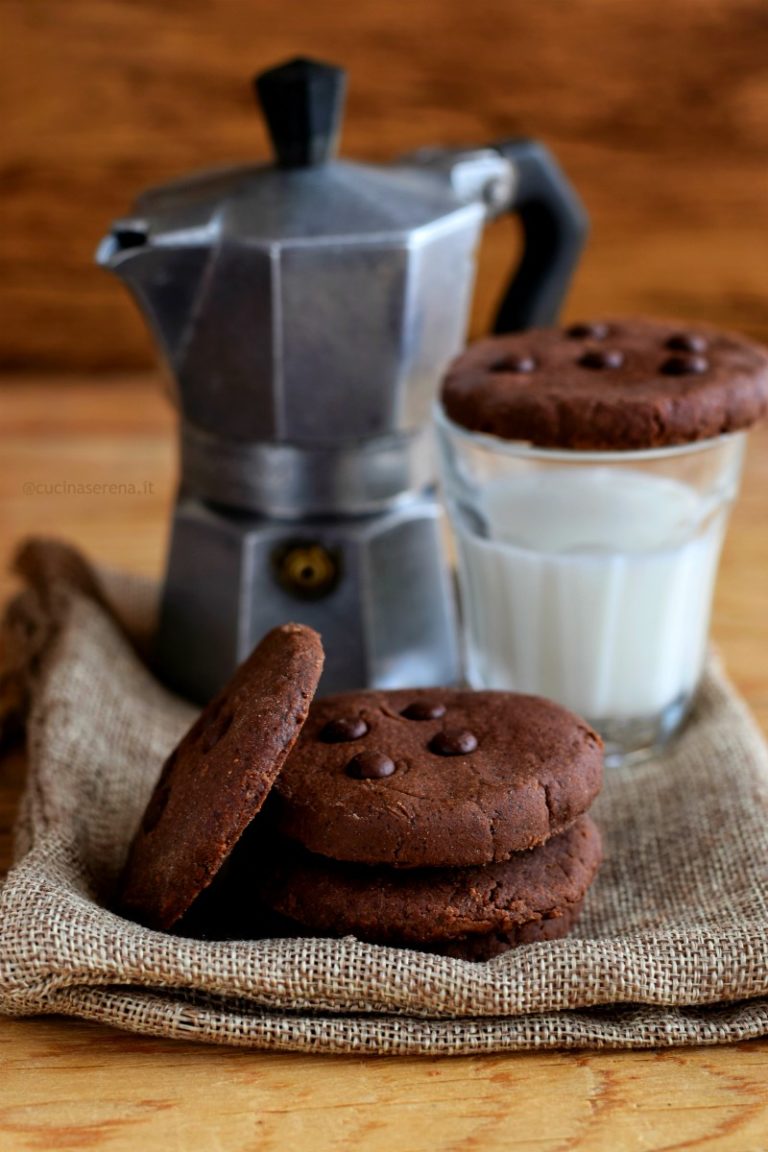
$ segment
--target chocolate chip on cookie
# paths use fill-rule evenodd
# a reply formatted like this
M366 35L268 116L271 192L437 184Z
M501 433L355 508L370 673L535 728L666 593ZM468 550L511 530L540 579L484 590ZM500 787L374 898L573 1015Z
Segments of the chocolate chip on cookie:
M709 345L708 340L703 335L691 332L679 332L671 335L667 340L665 345L669 350L697 353L705 353Z
M433 701L419 700L411 703L401 711L401 715L408 719L416 721L424 721L438 719L445 715L446 709L445 705L439 701Z
M356 755L347 765L347 771L350 776L359 779L382 779L393 775L396 770L396 766L393 760L384 753L374 750L366 750Z
M365 721L359 716L340 716L329 721L320 734L320 739L328 743L340 743L357 741L366 735L368 727Z
M454 729L450 730L444 730L435 734L428 746L430 751L440 756L468 755L476 750L478 746L477 738L472 732L465 729Z
M571 325L565 329L565 336L571 339L585 340L587 339L596 340L605 340L611 333L611 328L609 324L598 321L586 323L576 323Z

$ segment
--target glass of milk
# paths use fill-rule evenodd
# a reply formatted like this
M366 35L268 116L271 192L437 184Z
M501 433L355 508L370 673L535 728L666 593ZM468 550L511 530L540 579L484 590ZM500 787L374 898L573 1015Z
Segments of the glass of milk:
M436 418L444 493L456 539L467 678L472 687L521 691L549 697L583 716L604 736L608 764L642 758L662 746L680 726L689 709L704 665L715 578L730 506L738 490L745 445L745 432L680 446L643 451L587 452L542 449L468 431L452 423L438 406Z

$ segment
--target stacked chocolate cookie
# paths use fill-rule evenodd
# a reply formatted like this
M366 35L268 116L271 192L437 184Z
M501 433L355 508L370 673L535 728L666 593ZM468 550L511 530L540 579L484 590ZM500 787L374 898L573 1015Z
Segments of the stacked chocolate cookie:
M196 929L215 916L219 902L252 913L254 905L280 917L281 932L355 936L366 941L419 948L477 960L486 959L514 945L565 935L575 920L600 861L600 834L586 813L602 782L601 740L583 721L546 700L507 693L433 689L345 694L308 704L320 674L319 639L310 629L291 624L270 634L201 716L167 762L133 845L124 876L121 903L125 913L155 928L189 927L181 916L197 902ZM268 922L244 932L242 915L230 921L229 934L270 934ZM201 901L196 900L230 856L228 867Z
M413 691L367 692L330 697L314 703L296 746L278 778L264 813L283 838L273 846L270 869L262 869L256 887L264 904L315 933L352 935L373 942L416 947L484 960L518 943L564 935L574 922L600 859L600 836L586 812L601 784L602 760L600 739L580 720L547 700L506 693L424 689Z

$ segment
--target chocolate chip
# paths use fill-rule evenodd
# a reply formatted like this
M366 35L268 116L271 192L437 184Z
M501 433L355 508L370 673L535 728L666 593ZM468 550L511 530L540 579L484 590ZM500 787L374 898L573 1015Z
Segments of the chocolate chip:
M369 732L368 724L361 716L356 717L338 717L328 722L320 732L320 739L327 743L337 743L354 741L362 738Z
M696 353L702 353L706 351L708 347L708 341L701 335L694 333L676 333L669 337L665 345L669 350Z
M396 771L396 767L394 761L384 753L373 750L358 753L348 764L346 770L349 775L359 779L376 779L388 777Z
M621 367L624 362L624 353L617 349L606 349L604 350L591 350L586 352L578 361L579 365L587 368L600 370L607 369L616 369Z
M474 734L467 730L445 730L436 734L429 744L429 750L439 756L451 756L468 754L476 750L478 746L478 741Z
M538 364L535 359L528 355L520 355L518 356L510 356L498 361L492 365L491 371L501 373L505 372L519 374L524 374L534 372Z
M576 323L566 328L565 332L566 336L572 339L585 339L604 340L610 335L611 329L609 325L601 322L595 322L591 323Z
M662 363L660 370L662 374L676 376L691 374L703 374L709 369L709 363L705 357L698 355L680 355L671 357Z
M446 707L441 703L430 703L427 701L415 701L407 706L401 713L404 718L415 721L426 721L440 718L446 714Z

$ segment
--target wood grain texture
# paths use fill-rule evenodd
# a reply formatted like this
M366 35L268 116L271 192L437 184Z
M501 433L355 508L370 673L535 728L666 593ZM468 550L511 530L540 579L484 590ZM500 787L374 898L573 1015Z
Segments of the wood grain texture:
M13 1152L92 1149L105 1152L178 1149L206 1152L347 1151L402 1152L649 1152L678 1149L706 1152L765 1152L768 1147L768 1039L726 1047L626 1053L541 1053L450 1059L366 1059L265 1054L158 1040L64 1019L0 1020L0 1148ZM84 547L96 560L151 575L161 569L173 483L174 463L170 409L155 378L70 379L65 405L56 404L60 381L7 379L2 385L4 421L0 433L0 601L13 589L4 566L14 546L26 531L57 533ZM716 601L714 634L734 679L768 733L768 426L752 433L743 489L727 540ZM0 870L10 863L10 827L24 772L20 753L0 764ZM83 483L134 485L135 495L73 494L61 486Z
M134 1152L136 1148L247 1152L339 1152L361 1148L369 1152L448 1152L460 1149L494 1152L645 1152L655 1149L704 1149L708 1152L762 1152L768 1128L768 1108L764 1089L768 1072L768 1043L761 1040L727 1048L653 1053L529 1054L443 1059L324 1057L254 1053L131 1036L77 1021L2 1021L0 1052L4 1067L0 1128L6 1150L102 1149L109 1152Z
M569 315L632 309L707 319L768 338L768 8L763 0L552 0L530 3L489 0L357 0L353 7L315 0L299 5L279 0L67 0L4 0L0 92L4 110L1 178L5 211L0 249L0 368L65 371L137 368L152 363L152 344L123 288L91 263L96 243L112 218L125 213L135 191L190 169L267 158L269 149L247 83L252 73L300 51L347 65L351 85L343 149L347 156L384 161L424 143L467 144L515 134L537 135L553 148L584 197L593 218L593 238L568 307ZM514 249L514 229L506 222L495 226L483 250L473 332L486 328Z

